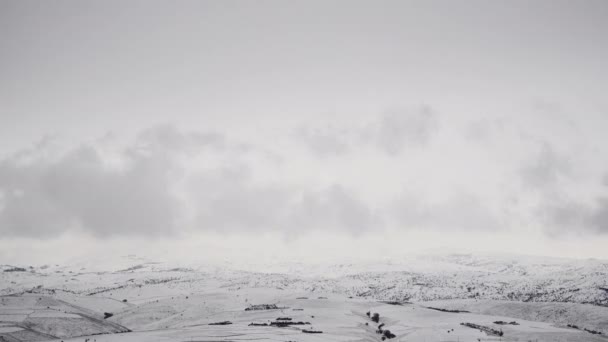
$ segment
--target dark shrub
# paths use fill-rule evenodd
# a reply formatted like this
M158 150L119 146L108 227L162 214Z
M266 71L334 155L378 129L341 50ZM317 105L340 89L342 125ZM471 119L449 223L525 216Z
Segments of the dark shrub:
M389 339L395 338L397 336L392 333L391 332L391 331L387 329L388 330L384 330L383 335L385 337Z
M379 319L380 317L378 313L374 313L371 318L372 320L373 321L377 323L379 322Z

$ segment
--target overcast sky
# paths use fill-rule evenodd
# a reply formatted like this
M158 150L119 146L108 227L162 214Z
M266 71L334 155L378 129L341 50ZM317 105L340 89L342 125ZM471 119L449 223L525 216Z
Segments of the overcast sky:
M608 1L42 1L0 1L0 261L43 260L52 256L67 258L115 249L120 252L155 253L181 257L224 258L251 253L288 256L303 260L333 256L388 256L427 250L485 251L608 259L608 64Z

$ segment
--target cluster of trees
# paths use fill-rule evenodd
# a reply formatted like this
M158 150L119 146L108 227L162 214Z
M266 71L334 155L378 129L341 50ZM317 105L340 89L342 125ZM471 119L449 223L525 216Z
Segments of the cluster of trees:
M383 341L387 339L391 339L396 337L396 335L391 332L391 331L387 329L383 329L385 323L380 323L377 328L376 333L382 335L381 339ZM380 317L379 313L375 313L371 314L372 313L368 311L366 314L373 322L378 323L380 322Z
M219 322L210 323L207 325L230 325L233 323L229 321L223 321Z
M576 329L579 330L583 330L592 334L597 334L602 335L602 333L603 332L590 329L584 328L582 329L576 325L570 324L566 325L570 328Z
M302 332L305 333L314 334L318 334L323 333L322 331L314 330L303 329Z
M460 323L461 325L480 330L482 332L484 332L489 335L493 335L502 337L503 336L503 332L502 330L498 330L488 327L476 324L470 323Z
M371 320L375 322L375 323L379 323L380 317L378 313L373 313L373 316L369 310L366 314L367 316L371 318Z
M250 305L249 307L245 308L245 311L249 311L266 310L270 310L279 309L276 304L259 304L255 305Z

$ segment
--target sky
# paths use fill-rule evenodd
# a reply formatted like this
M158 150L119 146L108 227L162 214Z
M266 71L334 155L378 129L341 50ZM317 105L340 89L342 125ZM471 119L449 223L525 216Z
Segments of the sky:
M183 259L211 260L262 257L307 261L334 258L390 257L428 251L489 252L608 259L608 155L606 151L608 126L608 3L604 1L160 1L0 1L0 263L63 261L103 253L135 253Z

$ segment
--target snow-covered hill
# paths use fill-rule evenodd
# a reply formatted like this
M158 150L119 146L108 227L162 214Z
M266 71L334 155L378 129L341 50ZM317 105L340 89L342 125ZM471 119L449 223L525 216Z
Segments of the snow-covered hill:
M269 320L273 317L259 312L245 315L241 312L251 304L277 303L290 308L305 308L319 312L359 313L369 307L380 306L383 311L394 312L395 317L405 315L414 321L414 310L434 319L444 320L460 314L427 309L429 307L487 316L483 321L497 317L544 322L562 328L575 325L584 337L596 336L583 330L608 333L608 262L597 260L576 260L514 256L428 255L370 262L365 261L319 264L280 262L237 264L174 264L133 256L92 260L82 260L66 265L2 265L0 276L0 336L9 341L22 341L96 334L116 333L130 330L181 329L225 320L232 321ZM378 301L404 303L400 305L383 304ZM481 320L476 315L469 319Z

